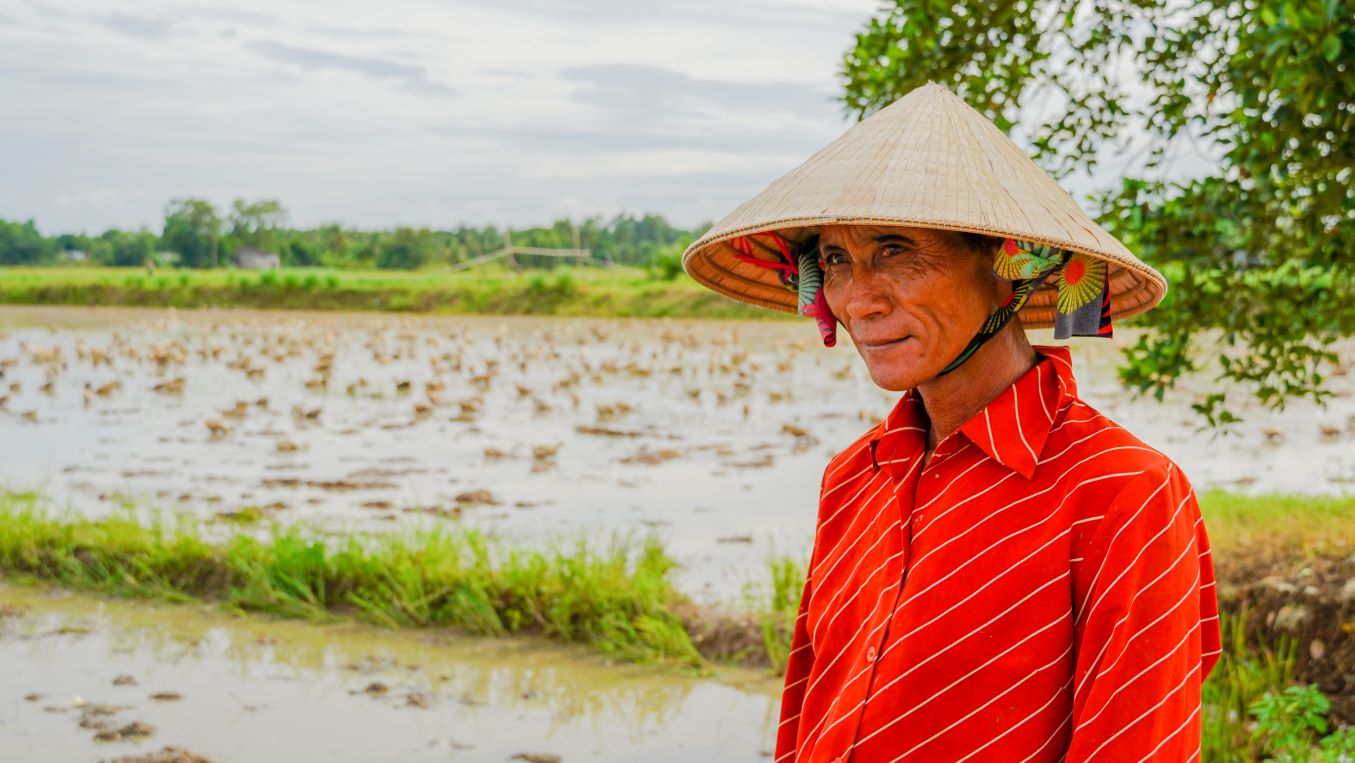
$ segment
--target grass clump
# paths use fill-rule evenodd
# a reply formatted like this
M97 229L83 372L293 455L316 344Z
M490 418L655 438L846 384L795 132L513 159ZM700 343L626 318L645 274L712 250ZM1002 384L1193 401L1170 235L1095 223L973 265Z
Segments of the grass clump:
M1254 647L1248 644L1245 624L1247 620L1245 612L1235 615L1224 613L1220 619L1222 652L1217 663L1203 684L1202 731L1202 760L1224 763L1247 763L1263 759L1264 745L1248 729L1249 714L1254 704L1269 694L1282 691L1294 682L1295 643L1292 638L1282 637L1273 645Z
M58 520L43 512L32 494L9 496L0 502L0 572L52 581L67 587L121 596L218 600L242 610L318 620L352 617L391 627L448 627L480 635L531 633L591 646L613 656L634 661L699 665L703 661L668 604L678 596L667 577L675 564L652 537L637 545L627 537L599 550L583 541L542 551L502 550L477 530L460 528L402 534L352 535L337 542L301 528L275 525L265 538L241 533L220 544L205 542L195 521L185 518L142 525L127 514L98 519Z
M763 585L745 587L745 597L757 622L762 648L773 672L784 673L786 667L806 574L805 564L795 557L775 553L766 560L767 580Z

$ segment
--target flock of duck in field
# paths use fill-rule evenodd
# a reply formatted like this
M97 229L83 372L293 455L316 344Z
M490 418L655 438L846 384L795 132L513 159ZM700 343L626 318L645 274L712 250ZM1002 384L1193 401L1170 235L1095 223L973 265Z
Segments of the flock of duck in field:
M182 318L172 314L152 321L115 325L99 331L16 330L0 335L0 420L40 423L63 414L61 405L149 412L160 404L181 419L180 442L248 442L257 450L305 459L308 429L331 438L418 427L425 422L455 422L457 438L474 438L484 463L526 458L533 472L555 469L560 449L591 448L595 437L631 443L636 447L606 456L626 465L658 464L711 450L725 467L772 467L776 449L794 451L864 429L886 412L893 396L872 387L853 352L824 352L811 335L784 324L718 324L585 320L533 320L307 317L205 314ZM330 491L398 487L395 483L272 476L264 487L307 487ZM500 503L489 489L480 487L456 494L451 504L428 513L457 514L468 506ZM1344 424L1320 423L1320 440L1333 441L1355 432L1354 414ZM714 423L746 434L744 440L698 443ZM515 441L504 442L504 421L553 422L553 426L518 427ZM1286 430L1261 428L1266 445L1283 444ZM372 499L365 508L391 508L390 500ZM835 416L843 425L825 434L824 423Z
M123 325L97 331L0 333L0 417L42 424L78 408L179 416L181 442L225 443L249 441L257 450L304 459L309 429L337 438L369 431L416 428L425 422L455 422L457 437L479 437L483 462L528 459L532 472L556 469L561 449L588 448L598 438L636 446L610 457L625 465L653 465L709 449L734 468L772 467L776 448L797 451L819 442L802 402L861 373L854 353L810 353L812 336L801 341L783 325L718 327L577 320L516 325L480 319L475 322L394 318L347 323L342 320L221 316L180 320L177 316L150 323ZM848 397L863 406L855 415L862 430L886 410L888 397L861 379L852 385L864 393ZM764 442L695 443L708 427L693 422L698 417L757 434ZM371 482L293 479L298 484L330 490L372 488ZM454 508L498 502L487 489L458 493ZM527 423L517 441L504 443L501 423L508 418ZM285 486L286 478L272 478L267 487ZM531 427L532 421L553 422L553 426Z

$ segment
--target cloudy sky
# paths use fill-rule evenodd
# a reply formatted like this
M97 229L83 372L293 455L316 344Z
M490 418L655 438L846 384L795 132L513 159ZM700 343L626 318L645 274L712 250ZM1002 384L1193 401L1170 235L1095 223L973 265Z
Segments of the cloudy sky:
M0 100L9 105L0 126L0 219L34 219L45 233L160 224L165 203L174 196L202 196L225 206L235 197L281 199L297 226L333 221L364 227L546 224L558 217L656 212L683 226L717 219L843 132L852 123L836 101L838 61L877 6L877 0L237 0L218 4L167 0L0 0Z

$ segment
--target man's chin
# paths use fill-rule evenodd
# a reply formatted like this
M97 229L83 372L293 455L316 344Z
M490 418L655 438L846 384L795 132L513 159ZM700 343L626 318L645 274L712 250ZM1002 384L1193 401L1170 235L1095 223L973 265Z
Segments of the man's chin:
M876 385L888 391L901 391L913 388L928 380L934 374L928 374L927 364L917 354L912 347L901 347L888 351L860 352L869 374Z
M900 367L896 364L882 365L875 365L867 364L867 370L873 382L879 387L888 391L903 391L914 388L928 379L917 373L914 366Z

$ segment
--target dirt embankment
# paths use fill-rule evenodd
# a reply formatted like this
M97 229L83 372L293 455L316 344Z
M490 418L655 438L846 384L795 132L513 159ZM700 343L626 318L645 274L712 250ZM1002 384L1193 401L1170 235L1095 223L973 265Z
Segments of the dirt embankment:
M731 663L752 667L770 667L771 663L764 642L761 619L754 615L699 607L682 601L669 606L681 620L692 642L703 657L714 662Z
M1229 614L1245 614L1250 642L1274 645L1287 636L1296 642L1295 679L1301 683L1316 683L1331 701L1333 715L1347 723L1355 723L1355 556L1295 558L1261 554L1250 556L1236 554L1231 558L1217 561L1220 607Z

